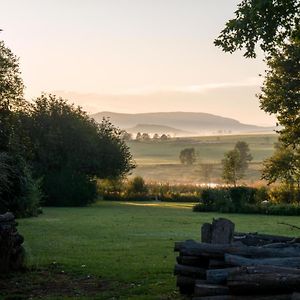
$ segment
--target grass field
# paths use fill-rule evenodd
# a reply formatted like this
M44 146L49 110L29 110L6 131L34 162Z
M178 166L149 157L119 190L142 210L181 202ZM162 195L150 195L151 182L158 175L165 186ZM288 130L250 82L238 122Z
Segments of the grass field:
M221 165L220 163L224 156L224 153L232 149L237 141L244 141L248 143L253 159L245 178L246 182L250 184L256 182L260 179L262 163L263 160L271 156L274 150L274 144L277 140L277 135L273 134L263 134L259 135L236 135L184 138L174 138L164 141L147 141L149 142L132 141L128 142L130 149L137 164L137 168L133 172L133 176L139 175L150 181L160 181L174 183L201 183L202 181L199 163L212 163L215 167L211 178L214 183L221 183ZM182 166L179 161L179 154L182 149L194 147L197 154L197 161L194 166L190 167Z
M22 293L31 297L7 298L3 297L0 299L40 299L35 292L41 284L44 292L42 299L145 299L181 299L175 288L175 279L172 274L176 256L173 250L174 242L187 239L199 240L200 225L219 215L212 213L195 213L191 211L192 204L178 203L140 203L100 202L93 206L85 208L45 208L44 214L36 218L25 219L19 220L19 231L24 235L29 264L38 269L48 269L54 267L64 279L67 274L72 274L72 289L78 288L78 295L73 297L69 295L70 291L61 288L57 291L54 286L47 288L49 283L52 279L53 273L49 274L44 272L45 280L41 280L41 273L35 275L26 274L17 279L18 286L23 288L15 289L14 294ZM300 217L267 216L259 215L235 215L221 215L229 218L235 222L237 231L249 231L293 236L300 233L277 223L286 222L300 226ZM89 291L82 292L76 284L82 283L83 278L94 278L95 282L102 282L102 287L93 294L85 297L82 295L89 295ZM0 295L9 294L7 290L0 289ZM62 280L61 276L58 281Z

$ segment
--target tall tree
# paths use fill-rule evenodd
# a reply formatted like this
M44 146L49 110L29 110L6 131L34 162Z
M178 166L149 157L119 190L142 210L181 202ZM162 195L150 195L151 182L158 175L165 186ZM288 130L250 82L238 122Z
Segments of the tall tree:
M116 128L107 120L103 120L101 124L98 124L79 108L67 103L67 101L54 95L41 95L32 105L28 127L29 136L32 144L33 154L33 164L36 176L43 176L43 187L46 198L46 205L84 205L94 200L96 191L94 178L121 177L127 174L134 166L129 149L122 138L122 131Z
M248 168L249 162L252 161L253 158L250 152L249 146L246 142L242 141L238 141L235 145L235 148L238 152L239 150L240 158L240 171L241 173L245 173Z
M0 142L0 151L8 151L9 144L11 136L13 132L13 119L15 116L11 113L18 109L23 102L23 93L24 87L19 67L19 63L18 58L14 55L10 49L6 47L3 41L0 41Z
M243 172L241 172L241 161L240 152L236 149L226 152L224 158L221 163L223 168L222 173L222 177L225 181L227 183L232 184L236 186L238 180L242 178L243 176Z

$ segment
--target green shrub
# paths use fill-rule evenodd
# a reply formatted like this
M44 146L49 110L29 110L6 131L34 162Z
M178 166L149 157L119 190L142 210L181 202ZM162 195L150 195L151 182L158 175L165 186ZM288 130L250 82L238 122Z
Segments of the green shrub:
M147 195L148 191L148 188L144 180L141 176L135 176L128 184L125 192L127 195L128 196L143 196Z
M96 199L97 193L97 189L96 180L93 179L83 174L79 173L75 173L68 169L64 169L59 173L56 172L52 173L48 173L43 179L43 188L46 192L47 197L44 198L44 204L47 206L84 206L92 203Z
M4 213L7 211L11 211L17 217L37 216L39 212L41 197L42 197L40 181L33 178L30 167L28 165L21 157L12 157L2 152L0 160L0 178L2 176L0 192L0 213Z
M281 203L288 204L295 202L295 190L290 188L285 185L283 185L276 187L272 188L269 192L270 201L273 203L277 203L277 204Z

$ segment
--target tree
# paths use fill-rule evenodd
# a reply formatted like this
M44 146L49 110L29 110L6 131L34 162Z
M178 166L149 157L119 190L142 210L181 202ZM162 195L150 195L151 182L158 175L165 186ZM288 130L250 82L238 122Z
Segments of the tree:
M300 5L299 0L244 0L239 4L235 14L235 18L228 21L225 26L220 35L215 41L215 45L220 47L226 52L232 53L245 47L244 57L256 57L255 49L256 45L260 43L260 47L265 53L270 54L275 52L282 47L286 45L287 41L291 38L299 35Z
M268 180L268 184L272 184L278 180L284 183L292 189L296 183L299 189L300 181L300 152L296 150L291 147L292 146L286 147L282 145L277 145L275 152L272 157L264 161L264 166L262 174L262 179Z
M253 158L250 152L249 146L246 142L238 141L235 145L234 149L226 153L224 158L222 161L223 169L223 173L222 178L228 183L234 184L236 186L237 181L245 176L245 173L248 168L248 164Z
M150 139L150 135L147 133L143 133L141 138L142 138L143 141L149 141Z
M152 138L154 140L158 140L159 139L159 135L156 133L155 133Z
M245 172L248 168L249 162L252 161L253 158L250 152L249 146L246 142L242 141L238 141L235 145L235 148L238 152L239 150L240 158L240 172L244 174Z
M214 166L212 163L201 163L200 165L200 169L201 175L203 179L206 183L209 183L211 181L211 177L213 172Z
M54 95L47 95L43 94L32 104L30 115L30 120L27 128L32 146L33 157L32 161L36 177L43 177L43 190L46 197L45 202L48 205L57 205L61 206L70 205L84 205L93 201L95 197L96 193L95 177L100 178L113 178L125 176L134 166L130 152L124 141L121 137L122 131L114 127L109 121L104 119L102 123L98 124L79 108L69 104L63 98L58 98Z
M9 144L11 136L13 132L13 111L18 109L18 108L23 102L23 93L24 87L19 66L18 58L14 55L10 49L6 47L3 41L0 41L0 142L0 151L8 151Z
M6 47L3 41L0 41L0 213L11 211L18 217L22 217L36 215L38 210L40 198L39 181L32 177L31 169L29 163L26 158L30 151L25 150L27 143L23 136L22 120L26 112L27 107L26 102L23 98L23 93L24 87L19 66L18 58L14 55L10 49Z
M259 96L261 108L269 114L275 114L278 120L278 123L283 126L283 129L279 131L281 140L284 144L296 146L300 144L300 117L299 113L300 109L300 71L300 34L299 37L291 40L291 42L285 45L283 49L272 55L267 61L269 69L267 70L264 83L261 94Z
M243 173L241 171L241 161L240 152L236 149L226 152L224 158L221 163L223 168L222 173L222 177L225 181L227 183L232 184L236 187L237 181L243 177Z
M265 54L268 68L265 75L265 80L261 92L258 96L260 101L260 107L266 112L270 114L275 114L278 120L278 124L282 125L283 129L279 131L280 135L280 141L287 146L291 145L297 152L300 147L300 119L299 115L300 105L300 97L299 93L300 87L300 0L266 0L262 1L258 0L243 0L235 13L236 18L228 21L225 28L220 35L215 41L215 45L220 46L225 52L232 52L246 47L245 57L255 57L255 47L258 43ZM266 162L263 177L272 182L276 178L280 178L290 181L290 171L300 173L300 167L296 160L292 158L291 153L288 153L282 149ZM287 172L283 161L292 169ZM272 171L275 177L270 173Z
M162 134L160 138L162 141L168 140L169 137L165 134Z
M143 140L142 139L142 135L139 131L136 136L136 140L139 141Z
M179 157L180 161L182 164L191 165L196 161L196 156L195 149L193 148L186 148L182 150L181 151Z

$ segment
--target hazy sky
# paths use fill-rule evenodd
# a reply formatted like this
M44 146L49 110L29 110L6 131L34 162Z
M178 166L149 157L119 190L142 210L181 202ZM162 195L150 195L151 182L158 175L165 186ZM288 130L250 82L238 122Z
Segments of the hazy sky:
M37 97L41 92L55 92L82 106L91 113L106 110L118 112L191 111L212 113L235 118L243 122L255 124L274 125L274 119L260 111L258 101L254 94L259 92L260 79L258 74L263 72L265 67L261 57L254 60L243 58L241 53L229 54L224 53L213 45L213 41L218 35L227 20L233 16L238 0L74 0L1 0L0 27L4 30L0 36L20 59L21 68L26 87L27 98Z

